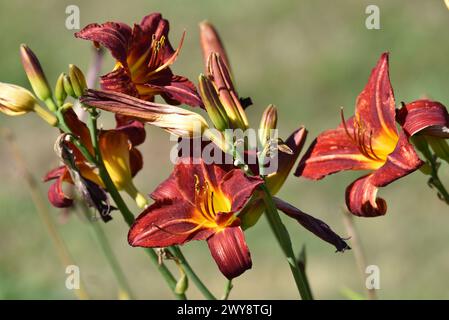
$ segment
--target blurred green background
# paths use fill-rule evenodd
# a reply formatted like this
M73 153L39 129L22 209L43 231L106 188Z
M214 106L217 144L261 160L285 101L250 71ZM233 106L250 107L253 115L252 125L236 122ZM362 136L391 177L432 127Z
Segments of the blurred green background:
M183 31L187 30L186 41L174 70L195 80L203 68L198 38L198 23L207 18L219 29L228 51L240 94L253 97L254 105L247 110L252 124L256 125L265 106L272 102L279 107L281 136L285 136L303 123L309 130L309 142L322 130L334 127L340 122L339 107L344 106L350 115L356 97L366 83L370 71L383 51L390 51L391 77L397 101L411 101L424 95L449 104L449 43L448 39L449 13L442 0L370 1L341 0L275 1L262 0L236 1L139 0L126 3L118 0L84 1L77 0L11 1L1 0L0 80L29 87L19 60L18 51L20 43L27 43L38 55L52 84L70 62L87 70L91 58L90 43L73 38L73 30L65 29L66 5L79 5L82 26L92 22L116 21L137 22L147 13L159 10L171 23L170 40L176 45ZM380 190L380 195L388 201L388 215L377 219L355 219L365 248L368 264L379 265L381 274L379 297L385 299L449 299L449 210L426 184L427 177L417 172ZM0 299L73 299L74 294L65 288L65 270L61 265L4 141L0 142ZM252 269L236 280L231 298L284 299L297 297L290 272L265 220L261 218L260 223L246 233L254 264ZM306 244L308 257L307 270L316 299L342 299L344 287L363 294L363 285L354 262L353 252L334 253L334 248L315 237L285 217L296 251ZM362 173L350 172L329 177L317 183L291 176L279 195L305 211L324 220L342 236L346 235L341 213L346 186ZM91 297L102 299L117 298L117 285L87 225L74 214L68 220L60 224L60 230L80 270ZM130 248L126 240L127 229L119 215L104 227L139 299L173 298L164 283L141 250ZM52 148L58 132L30 114L19 118L0 117L0 126L12 129L31 171L39 178L58 163ZM144 193L150 193L170 172L168 135L155 128L147 128L148 139L142 148L146 165L135 181ZM214 293L220 296L226 282L210 256L205 242L191 242L184 247L185 254ZM371 3L380 7L381 30L367 30L365 9ZM191 298L202 298L192 283L188 293ZM104 65L104 73L112 68L113 62L109 58ZM443 168L443 179L449 183L449 171ZM56 221L62 221L60 212L52 209ZM43 184L39 187L45 197L48 186ZM111 125L107 117L103 125ZM131 203L131 208L137 213L137 208Z

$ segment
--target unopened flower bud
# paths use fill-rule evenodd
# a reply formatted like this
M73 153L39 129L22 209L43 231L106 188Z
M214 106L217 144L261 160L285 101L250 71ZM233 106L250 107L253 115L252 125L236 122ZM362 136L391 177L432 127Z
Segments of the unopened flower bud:
M83 95L84 91L87 87L87 85L85 77L82 71L76 66L72 64L69 67L69 75L72 86L74 93L77 98L81 97Z
M276 129L278 116L277 115L277 109L274 105L270 104L265 110L262 116L259 129L259 140L262 146L265 146L270 139L271 137L271 130L272 130Z
M74 98L78 98L77 97L74 91L71 81L70 77L68 75L64 74L63 77L63 86L66 93L67 94L72 97Z
M10 116L17 116L25 114L34 111L42 118L51 125L55 127L57 120L55 116L44 109L40 106L35 96L29 91L19 86L0 82L0 112Z
M228 58L226 52L219 35L214 26L207 21L200 22L200 41L202 49L204 62L205 67L207 72L207 62L209 57L212 52L218 53L222 58L228 69L231 70Z
M64 104L66 97L67 99L67 94L64 88L64 73L62 73L58 78L56 83L55 90L55 96L58 106L62 106Z
M40 63L38 59L31 49L27 45L22 44L20 48L20 53L23 66L28 78L31 85L36 95L40 100L45 101L51 98L52 95L50 87L47 80Z
M214 125L218 130L222 131L229 128L229 120L223 107L220 101L217 93L212 83L205 75L201 74L199 77L199 84L200 94L207 112Z
M188 278L184 271L183 271L181 275L181 276L177 282L174 290L176 294L183 294L187 291L188 287Z
M246 130L248 127L248 121L246 115L232 81L232 79L228 68L219 54L214 52L209 56L208 63L208 75L214 84L221 102L229 119L232 129L238 129Z

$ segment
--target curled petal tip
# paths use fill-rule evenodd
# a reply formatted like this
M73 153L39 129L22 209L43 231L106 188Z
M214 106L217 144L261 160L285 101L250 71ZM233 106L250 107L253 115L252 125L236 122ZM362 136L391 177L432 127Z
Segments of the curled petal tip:
M449 115L445 106L438 102L425 99L421 99L404 105L396 113L396 118L408 136L412 136L418 134L447 138L449 137Z
M246 243L242 229L239 227L228 227L216 233L207 240L209 248L214 259L223 275L229 279L232 279L239 276L252 267L252 263L250 253Z

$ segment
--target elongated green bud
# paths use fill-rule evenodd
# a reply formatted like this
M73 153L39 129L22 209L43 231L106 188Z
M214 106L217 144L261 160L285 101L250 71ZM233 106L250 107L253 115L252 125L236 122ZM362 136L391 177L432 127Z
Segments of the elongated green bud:
M216 89L219 99L229 119L229 122L232 129L238 129L246 130L248 127L248 122L246 114L236 91L228 68L219 54L212 52L209 57L208 62L208 75L213 82Z
M82 71L76 66L72 64L69 67L69 75L74 93L77 98L81 97L87 87L87 85L85 77Z
M187 291L188 287L188 278L184 271L183 270L181 276L177 282L174 290L176 294L183 294Z
M201 96L207 112L214 125L218 130L223 131L229 128L229 120L227 115L222 104L219 99L218 95L211 81L204 75L200 73L199 80L199 87Z
M52 95L50 87L47 80L40 63L38 59L31 49L27 45L21 44L20 49L21 61L30 83L36 95L40 100L45 101L51 99Z
M74 91L70 77L68 75L64 74L63 77L63 86L66 93L67 94L72 97L74 98L78 98L77 97Z
M60 73L62 74L58 77L55 88L55 95L56 101L59 107L60 107L64 104L66 97L67 99L67 94L64 88L64 73Z
M277 109L274 105L270 104L265 110L262 116L259 129L259 139L262 146L265 146L270 139L271 135L270 134L271 130L272 130L276 129L278 116L277 115Z

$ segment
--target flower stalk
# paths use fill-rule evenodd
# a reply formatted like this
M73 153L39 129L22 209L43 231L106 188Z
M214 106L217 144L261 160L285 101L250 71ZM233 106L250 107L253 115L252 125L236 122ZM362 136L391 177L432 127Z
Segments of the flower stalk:
M95 152L95 157L94 162L98 167L100 176L108 191L122 215L126 223L130 226L134 223L134 216L127 206L114 184L103 164L101 154L98 143L97 120L98 115L97 110L91 109L87 124L91 135L92 144ZM177 282L175 278L165 265L164 263L159 264L159 259L157 253L152 249L146 249L145 251L149 256L153 263L158 266L158 269L170 288L174 293L177 299L185 300L186 298L185 294L179 294L175 293L176 284Z
M91 109L89 118L88 119L88 127L91 134L92 143L96 154L96 164L98 165L100 176L112 198L125 219L126 223L130 226L134 223L134 216L128 208L116 188L103 164L97 140L97 129L96 120L98 115L96 109ZM215 298L195 273L187 261L178 247L171 247L173 254L179 261L186 273L192 280L207 299L215 299ZM145 251L150 257L154 263L158 265L158 268L163 276L178 299L186 299L185 293L176 293L177 282L175 278L163 263L159 263L159 258L154 249L146 248Z
M228 280L226 283L225 287L225 291L221 299L222 300L228 300L230 294L233 287L232 280Z
M291 240L288 232L285 226L281 220L275 204L269 190L264 183L260 187L264 194L263 199L266 206L266 216L270 226L286 258L294 278L297 287L301 297L304 300L313 300L313 296L309 286L306 274L303 271L296 262L296 260L292 246Z
M447 204L449 205L449 193L442 182L439 176L438 170L440 165L437 159L437 155L432 153L430 150L426 137L418 135L412 138L413 143L422 154L427 161L427 165L430 167L430 171L425 173L431 175L428 183L431 188L436 188L438 192L438 197Z
M216 300L216 298L209 290L200 279L193 270L185 258L182 252L178 246L171 246L173 247L169 247L169 251L176 257L183 268L188 277L192 280L203 295L206 299L211 300Z

